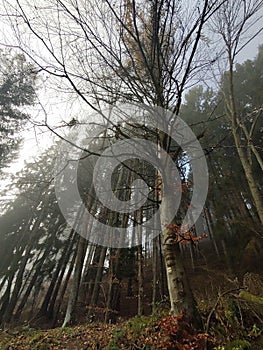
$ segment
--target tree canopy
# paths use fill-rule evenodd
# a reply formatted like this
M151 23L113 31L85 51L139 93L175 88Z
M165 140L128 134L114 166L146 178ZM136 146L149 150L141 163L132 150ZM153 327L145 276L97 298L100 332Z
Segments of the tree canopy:
M24 107L33 105L36 98L36 71L34 68L33 64L28 62L23 54L12 54L12 52L0 50L0 63L1 67L0 72L0 160L0 170L12 161L18 149L22 137L19 134L29 117L24 108Z

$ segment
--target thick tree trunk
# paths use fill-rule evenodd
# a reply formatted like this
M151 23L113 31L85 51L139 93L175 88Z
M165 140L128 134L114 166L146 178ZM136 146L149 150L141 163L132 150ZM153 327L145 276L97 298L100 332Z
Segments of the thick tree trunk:
M162 236L162 244L167 276L167 280L172 314L175 315L183 314L194 326L199 327L201 326L201 321L190 286L178 243L176 243L176 237L174 232L169 228L174 222L169 222L168 217L171 217L170 212L173 208L174 204L174 194L172 189L162 196L161 212Z

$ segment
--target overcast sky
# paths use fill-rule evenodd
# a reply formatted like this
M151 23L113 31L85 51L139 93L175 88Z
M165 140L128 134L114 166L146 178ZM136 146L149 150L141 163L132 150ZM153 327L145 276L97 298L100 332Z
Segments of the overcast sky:
M24 160L29 160L38 152L43 150L43 145L50 144L52 139L49 132L41 132L36 127L35 131L30 125L24 134L25 138L23 150L22 148L21 152L21 156L19 160L10 166L12 167L8 170L14 172L20 170L24 164ZM62 102L63 96L60 101L59 96L55 96L53 91L51 94L46 90L44 100L45 100L50 102L44 104L49 107L47 111L50 116L49 120L63 120L68 122L75 114L72 115L72 108L74 112L75 107L70 103L67 104ZM257 53L258 46L263 43L263 30L255 39L254 39L239 53L238 58L238 62L241 63L247 59L254 59ZM0 27L1 32L0 36L10 35L8 28L2 24ZM253 33L259 31L262 27L262 20L259 20L253 29ZM251 37L251 33L247 33L247 41ZM263 8L261 12L263 18ZM39 115L39 111L35 113ZM43 93L42 95L42 101L43 99ZM33 115L33 120L35 117Z

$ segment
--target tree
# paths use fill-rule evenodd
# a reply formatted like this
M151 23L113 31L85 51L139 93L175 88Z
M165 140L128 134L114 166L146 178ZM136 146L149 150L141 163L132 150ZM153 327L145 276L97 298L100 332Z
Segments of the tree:
M252 19L263 6L263 2L258 0L249 0L247 1L230 1L223 5L221 9L219 10L215 27L218 33L222 37L227 53L228 71L225 75L223 81L223 87L222 92L224 97L226 114L231 122L231 128L237 150L255 205L260 220L263 225L263 202L253 173L251 152L254 155L261 167L262 165L262 159L254 145L252 139L253 131L259 115L261 114L261 107L257 102L256 113L246 113L251 107L251 101L247 101L247 105L241 109L237 99L238 93L235 88L235 60L240 48L243 32L250 23ZM247 121L249 118L253 120L248 130Z
M66 246L67 236L62 237L66 224L65 220L59 210L52 184L51 171L54 164L54 159L49 156L53 153L50 148L48 155L43 155L39 160L27 165L20 176L15 185L18 191L17 197L13 201L5 213L0 217L1 229L1 253L3 257L0 268L0 287L1 291L0 308L0 322L10 322L13 318L15 314L19 316L32 295L34 290L37 295L40 291L41 287L50 277L52 271L59 262L60 251L63 244Z
M231 128L231 121L225 112L225 103L224 96L228 96L229 92L228 76L229 72L222 72L220 88L216 91L199 86L192 89L185 95L185 101L181 109L181 116L193 127L198 135L202 129L205 136L200 140L208 155L208 161L211 189L208 195L206 208L204 212L209 235L213 242L215 251L218 256L224 255L230 271L234 273L240 266L236 266L236 261L245 261L242 257L250 242L256 242L260 245L258 237L262 237L262 226L258 220L257 213L245 175L238 154ZM241 64L237 64L233 72L234 79L235 97L239 117L243 127L251 131L251 142L260 154L262 142L261 138L262 118L260 118L261 108L262 83L261 48L254 60L248 60ZM258 161L247 142L246 134L242 132L243 149L250 159L250 163L257 186L261 189L262 183L262 170ZM244 262L242 268L247 269Z
M233 80L238 118L238 123L242 136L247 141L242 144L247 147L248 158L251 164L257 163L263 172L263 162L262 155L260 151L261 143L259 131L260 130L262 111L262 102L261 97L263 89L262 71L263 53L263 47L259 45L258 53L254 60L248 60L241 64L237 64L233 72ZM227 84L229 77L227 71L223 78L222 85L222 89L228 91Z
M203 47L205 26L227 1L216 0L212 1L204 0L193 6L190 2L166 1L149 1L121 0L113 3L107 0L99 5L92 1L88 2L65 0L54 1L48 0L43 7L42 1L36 1L32 4L28 2L22 3L16 0L16 5L9 3L6 8L17 34L22 49L41 69L57 78L61 78L87 106L98 112L109 123L110 127L119 127L102 112L102 106L118 104L122 102L135 101L172 110L178 115L183 93L189 81L195 74L209 65L210 61L200 59ZM162 206L161 222L163 234L162 247L166 267L172 313L177 314L183 312L192 321L196 320L194 303L174 227L181 222L178 217L172 222L167 222L174 200L175 184L170 184L172 190L165 196L161 196ZM41 53L31 49L12 18L12 13L16 13L20 25L25 27L41 47ZM165 133L159 132L156 139L160 148L171 154L171 142ZM53 26L49 26L52 20Z
M26 61L25 55L21 54L12 54L12 52L5 52L1 50L0 55L1 72L0 73L0 114L1 118L0 125L0 159L1 157L0 169L4 168L11 160L19 146L21 139L16 133L25 123L30 116L23 111L23 107L34 105L36 94L35 90L36 86L36 72L33 65Z

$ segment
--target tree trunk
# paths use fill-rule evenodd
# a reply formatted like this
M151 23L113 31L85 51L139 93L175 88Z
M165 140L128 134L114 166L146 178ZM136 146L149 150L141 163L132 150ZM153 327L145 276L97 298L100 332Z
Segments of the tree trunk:
M58 302L55 313L54 312L52 323L52 327L55 327L56 321L57 323L58 316L62 302L63 302L65 293L68 286L69 281L74 267L74 265L76 258L77 253L77 249L75 249L75 251L69 265L69 268L67 272L65 280L62 287L61 292L59 296Z
M154 314L156 310L156 303L157 285L157 280L158 282L157 273L157 267L158 249L158 245L157 247L158 241L158 236L156 239L156 236L153 240L153 247L152 266L153 280L152 285L152 314Z
M48 308L50 301L52 297L52 294L57 283L60 274L63 269L65 269L68 262L69 257L72 252L72 247L75 239L71 239L73 234L74 234L74 230L71 230L70 236L65 245L60 258L57 263L54 273L52 274L52 278L45 296L40 308L36 316L36 318L41 317L48 314Z
M0 319L0 324L2 324L4 323L4 319L3 319L7 308L9 303L11 292L12 283L13 279L13 275L10 275L8 279L8 283L5 291L1 299Z
M260 193L257 185L254 178L252 166L249 162L249 160L244 150L240 134L239 133L240 129L238 121L234 88L234 78L233 74L234 70L234 64L232 54L232 47L228 46L229 71L229 86L228 109L228 114L230 117L232 124L232 132L237 150L243 169L245 174L254 203L261 223L263 226L263 205Z
M174 202L174 194L172 190L163 195L162 199L161 212L162 236L162 244L166 270L168 287L171 307L171 313L174 315L178 315L182 313L193 325L199 328L201 325L201 319L196 307L194 299L187 276L180 250L179 244L175 242L177 237L175 235L169 227L175 222L170 223L167 218L171 217L170 212L173 208Z
M25 271L26 265L30 255L31 251L31 245L29 244L25 253L25 256L23 256L17 275L16 275L14 287L12 291L12 294L5 312L4 319L4 321L9 322L12 318L13 312L15 308L18 301L18 295L22 286L24 273Z
M50 298L47 310L47 314L49 318L54 318L53 316L54 308L57 298L63 279L64 275L72 254L73 248L75 244L76 240L75 238L77 234L76 234L74 230L72 230L71 234L68 240L69 240L69 244L67 248L65 253L64 258L61 262L61 266L60 267L59 266L57 271L60 271L59 275L56 281L54 288L52 288L52 294Z
M134 223L135 225L137 221L137 225L135 228L136 232L137 230L137 235L139 244L137 248L137 252L138 270L138 306L137 313L140 317L143 313L143 295L144 291L143 284L143 257L142 236L142 224L143 216L142 209L139 209L136 214L136 219Z
M119 311L119 307L121 284L120 280L118 279L119 275L118 272L120 253L120 248L116 249L110 249L109 274L109 286L107 296L106 308L105 317L105 322L109 321L114 323L116 319L117 312Z
M42 266L49 251L49 249L46 249L43 255L36 263L33 267L34 273L32 278L31 278L26 290L24 293L20 303L16 311L15 315L15 319L18 320L19 319L24 308L26 304L34 286L37 279L40 273Z
M209 208L205 208L204 211L204 216L206 223L206 224L208 231L208 235L210 239L211 240L216 254L218 258L220 257L219 250L217 244L216 237L215 239L213 228L213 224Z
M144 291L143 286L143 258L142 245L139 245L137 249L138 263L138 304L137 315L139 316L143 315L143 295Z
M162 238L160 234L158 237L158 252L159 256L158 256L160 263L160 287L159 289L161 300L165 300L164 299L167 295L167 285L166 270L163 253L162 248Z
M254 178L252 166L249 163L249 161L246 156L241 144L240 136L239 136L235 126L232 129L232 131L237 149L240 160L247 180L252 197L261 223L263 226L263 205L259 189Z
M62 327L66 327L67 325L73 321L73 315L77 300L81 278L81 277L86 250L87 244L86 239L81 236L80 235L78 244L76 261L75 265L73 281L72 289L69 297L67 309L64 321Z
M97 268L96 278L95 279L94 286L90 303L90 307L88 315L90 316L92 312L92 310L96 305L98 301L100 288L101 284L104 266L105 257L106 257L107 248L105 247L101 247L100 257L99 262L96 268Z

